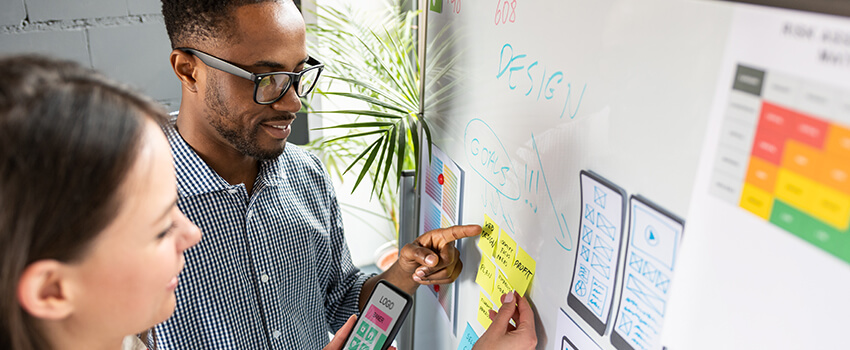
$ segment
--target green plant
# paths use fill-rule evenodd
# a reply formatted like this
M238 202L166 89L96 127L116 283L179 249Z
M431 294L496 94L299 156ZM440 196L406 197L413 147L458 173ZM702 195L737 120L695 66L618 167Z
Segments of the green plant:
M342 99L353 101L360 107L333 110L327 109L317 110L310 108L310 113L322 115L326 121L336 116L335 124L319 129L338 133L312 141L308 146L318 152L329 171L340 179L349 171L358 174L352 192L365 180L371 183L371 195L380 201L387 218L392 221L397 232L398 224L396 209L398 205L396 191L402 170L414 169L419 177L417 164L420 154L420 144L431 149L430 127L420 114L420 74L422 68L418 61L418 49L422 46L418 41L416 22L419 11L401 11L397 4L387 4L385 13L368 15L347 5L340 9L318 5L318 24L308 25L308 34L316 37L311 42L310 52L317 52L326 67L322 85L316 88L316 93L331 100ZM438 99L454 84L448 84L433 94ZM442 77L448 69L427 65ZM446 50L436 50L437 55L443 55ZM443 43L440 47L448 47L448 43ZM441 31L436 40L446 31Z

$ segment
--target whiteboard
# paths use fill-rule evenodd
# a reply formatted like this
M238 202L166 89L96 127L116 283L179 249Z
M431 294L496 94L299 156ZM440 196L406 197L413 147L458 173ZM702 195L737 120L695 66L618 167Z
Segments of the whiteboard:
M663 343L673 349L746 348L770 331L727 333L738 324L743 330L772 316L775 333L796 327L794 312L803 312L805 306L789 307L793 312L785 315L763 306L740 309L740 313L708 312L736 297L730 292L712 300L705 289L725 284L723 269L770 270L766 286L780 287L778 277L806 274L799 264L792 270L752 256L731 257L722 255L729 242L712 240L715 229L730 234L741 233L721 226L725 219L745 222L751 219L740 207L706 208L704 193L716 155L713 150L721 127L716 120L719 91L727 91L736 67L727 56L731 37L754 30L735 25L743 10L821 23L824 19L846 26L848 19L725 2L666 0L625 1L477 1L443 0L441 12L429 11L426 76L426 116L435 144L466 173L463 203L463 223L483 223L486 213L538 263L529 293L536 315L539 349L562 349L561 330L580 328L583 339L602 349L615 349L610 340L626 272L627 239L618 247L617 284L611 292L614 312L600 335L567 303L578 256L582 202L580 172L589 170L626 191L626 201L638 194L670 216L685 219L686 225L664 320ZM415 340L418 348L456 349L467 322L480 337L484 328L476 319L481 287L475 283L476 267L483 256L476 244L464 244L461 256L466 267L458 280L457 325L440 318L427 294L418 293ZM774 226L761 224L752 229L773 238L737 249L769 249L774 243L790 249L807 249L830 272L808 277L807 283L832 287L823 295L834 308L804 314L830 324L847 324L837 316L850 311L848 303L835 298L850 291L848 263L781 234ZM818 75L837 81L850 82L846 65ZM727 263L706 280L697 277L719 261ZM825 345L844 344L838 335L818 335ZM804 77L810 72L792 62L784 70ZM754 294L771 292L737 280L739 289L751 287ZM798 345L813 335L797 334ZM796 56L800 51L786 50L785 56ZM837 43L838 56L847 48ZM781 295L799 296L795 290ZM693 313L707 313L699 319Z

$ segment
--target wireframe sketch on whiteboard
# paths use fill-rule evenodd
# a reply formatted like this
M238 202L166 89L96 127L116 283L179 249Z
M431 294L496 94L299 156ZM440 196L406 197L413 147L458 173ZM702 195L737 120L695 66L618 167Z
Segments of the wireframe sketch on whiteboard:
M625 216L625 191L612 183L589 171L582 171L580 175L581 193L580 238L573 273L572 281L567 298L568 305L580 315L596 332L602 335L607 327L616 286L616 277Z
M660 348L660 337L670 290L670 282L674 271L676 256L683 235L684 221L639 196L631 196L630 201L630 220L623 288L617 310L611 340L612 344L619 350L644 350Z
M431 148L430 164L428 155L423 155L421 168L423 172L420 178L421 193L419 234L436 229L459 225L462 221L462 200L464 173L451 158L450 158L435 145ZM444 311L448 321L452 326L452 332L456 334L457 298L457 290L454 283L450 284L427 286L431 291ZM458 250L461 242L457 240Z

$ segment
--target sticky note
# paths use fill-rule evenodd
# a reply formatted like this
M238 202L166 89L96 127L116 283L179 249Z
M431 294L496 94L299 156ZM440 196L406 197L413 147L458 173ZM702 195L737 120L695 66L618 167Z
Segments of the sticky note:
M488 256L493 256L498 238L499 228L496 224L490 217L485 214L485 221L480 236L478 245L484 254Z
M528 255L521 247L518 247L517 255L514 261L506 271L507 276L510 283L520 295L524 296L528 288L535 273L536 265L535 260Z
M466 328L461 338L459 343L458 350L471 350L476 342L479 338L469 323L467 323Z
M500 271L498 275L493 293L491 294L493 297L494 303L497 307L501 307L502 303L501 302L501 296L507 293L512 291L513 289L510 284L507 277Z
M495 281L495 277L497 270L495 265L487 255L483 256L479 265L478 272L476 277L476 281L484 290L488 295L492 295Z
M489 300L485 294L480 293L479 300L479 305L477 318L479 323L487 330L492 322L489 316L489 310L493 309L493 304Z
M516 250L516 242L502 229L496 248L496 253L494 257L497 265L501 267L503 270L507 270L513 263Z

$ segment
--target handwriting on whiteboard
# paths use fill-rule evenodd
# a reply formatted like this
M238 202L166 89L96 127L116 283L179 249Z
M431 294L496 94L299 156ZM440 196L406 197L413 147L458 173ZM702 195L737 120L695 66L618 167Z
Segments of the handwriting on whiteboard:
M556 205L533 134L531 136L532 150L536 156L526 164L514 164L498 135L485 121L475 118L467 124L464 136L464 145L467 161L475 172L490 185L483 192L483 198L486 213L503 219L503 228L512 233L516 233L516 226L509 210L505 209L503 199L519 204L515 209L526 208L533 215L547 215L557 224L558 232L553 232L555 241L566 251L571 251L573 247L573 240L563 211Z
M472 168L486 181L505 197L512 200L519 200L520 192L517 176L510 158L501 141L492 129L482 119L473 119L467 125L464 137L464 143L467 159Z
M533 97L537 101L548 101L561 102L562 106L559 118L563 118L567 114L571 120L577 115L587 84L583 85L574 109L572 109L572 101L573 97L572 83L566 82L564 73L560 70L552 72L548 71L546 66L541 65L539 61L533 61L526 65L531 59L525 54L516 54L512 45L506 42L501 49L497 76L497 80L505 80L512 91L520 87L519 92L524 92L525 96Z
M516 17L517 0L498 0L497 3L495 15L495 25L504 24L508 22L515 23Z

